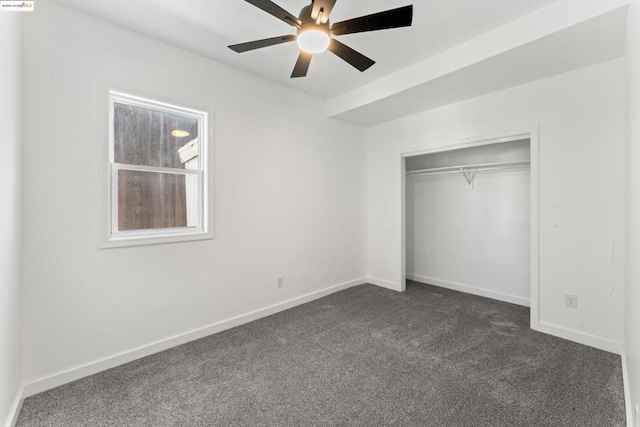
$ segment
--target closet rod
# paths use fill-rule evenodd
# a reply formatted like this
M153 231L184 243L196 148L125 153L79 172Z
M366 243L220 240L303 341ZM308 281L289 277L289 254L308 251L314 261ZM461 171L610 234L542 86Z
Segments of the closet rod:
M405 173L410 176L421 176L442 174L471 172L515 168L530 167L530 161L519 161L517 162L505 162L491 163L475 164L451 166L416 170Z

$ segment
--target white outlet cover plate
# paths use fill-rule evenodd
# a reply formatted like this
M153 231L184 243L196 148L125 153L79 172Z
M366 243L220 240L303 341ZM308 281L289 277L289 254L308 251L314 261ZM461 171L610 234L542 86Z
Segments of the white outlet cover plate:
M576 308L577 308L578 300L578 299L577 295L567 294L565 294L565 304L567 307Z

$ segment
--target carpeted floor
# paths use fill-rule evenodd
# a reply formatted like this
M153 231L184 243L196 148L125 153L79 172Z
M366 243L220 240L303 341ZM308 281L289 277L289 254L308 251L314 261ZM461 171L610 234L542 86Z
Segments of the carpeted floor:
M529 309L522 307L421 284L410 282L404 294L369 285L355 287L252 323L156 354L26 399L17 426L383 426L625 426L621 360L618 356L529 330Z

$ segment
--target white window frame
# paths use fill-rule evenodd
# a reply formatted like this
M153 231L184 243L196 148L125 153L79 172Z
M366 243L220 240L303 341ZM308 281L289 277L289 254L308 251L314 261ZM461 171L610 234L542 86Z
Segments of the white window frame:
M104 200L100 209L102 218L100 248L146 245L207 239L213 239L213 232L211 224L212 200L210 179L209 138L210 116L209 112L180 106L113 90L108 90L108 125L107 154L101 156L102 183ZM114 134L114 107L116 103L135 106L192 118L198 120L198 156L190 161L190 167L184 169L115 163ZM187 183L190 177L196 177L197 187L197 214L189 216L197 218L197 226L132 230L118 230L118 174L120 170L138 171L142 172L178 174L185 175Z

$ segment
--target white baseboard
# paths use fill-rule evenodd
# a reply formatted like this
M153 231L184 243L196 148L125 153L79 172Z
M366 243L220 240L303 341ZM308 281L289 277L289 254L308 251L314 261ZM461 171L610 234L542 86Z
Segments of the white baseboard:
M6 427L15 427L24 399L24 389L25 387L23 383L20 387L10 410L8 418L6 422Z
M390 282L385 280L372 277L368 277L366 281L370 284L397 291L399 288L397 284L393 282Z
M622 364L623 383L624 391L625 407L626 413L627 427L634 427L634 406L631 397L629 381L628 372L626 353L623 345L621 354Z
M556 325L543 321L539 321L536 325L532 324L531 328L537 331L541 332L589 346L615 354L622 355L623 349L623 343L611 340L590 334Z
M23 396L25 398L76 380L168 349L195 340L277 313L351 287L367 283L367 278L359 278L304 295L254 311L234 317L200 328L127 351L98 360L48 376L30 382L24 387Z
M516 296L473 286L456 283L410 273L406 273L407 279L444 288L467 293L523 306L530 307L530 299Z

